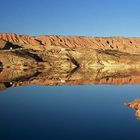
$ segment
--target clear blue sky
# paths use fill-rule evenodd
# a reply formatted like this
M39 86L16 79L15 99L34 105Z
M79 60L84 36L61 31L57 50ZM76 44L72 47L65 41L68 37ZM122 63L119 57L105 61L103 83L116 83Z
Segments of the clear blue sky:
M5 32L34 35L48 35L52 34L61 35L69 35L92 36L140 36L140 0L0 0L0 31L1 33Z

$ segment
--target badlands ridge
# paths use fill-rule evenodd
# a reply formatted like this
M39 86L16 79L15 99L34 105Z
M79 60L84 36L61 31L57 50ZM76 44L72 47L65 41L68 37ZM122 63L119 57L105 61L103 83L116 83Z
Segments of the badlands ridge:
M33 36L13 34L8 34L0 34L0 89L4 89L8 87L14 86L18 86L34 84L47 85L68 85L91 84L140 84L140 38L113 37L100 37L66 36Z

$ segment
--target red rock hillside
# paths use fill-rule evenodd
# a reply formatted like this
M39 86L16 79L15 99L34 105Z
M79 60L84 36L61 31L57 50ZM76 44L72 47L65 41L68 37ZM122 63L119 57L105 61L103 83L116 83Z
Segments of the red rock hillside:
M44 46L44 44L47 48L47 45L59 45L64 46L70 48L78 48L80 47L85 48L90 48L106 50L117 50L122 52L135 53L140 53L140 38L135 38L117 37L92 37L74 36L39 36L31 37L33 36L23 35L11 34L3 33L5 34L0 34L0 38L1 40L10 42L14 44L23 45L37 45Z

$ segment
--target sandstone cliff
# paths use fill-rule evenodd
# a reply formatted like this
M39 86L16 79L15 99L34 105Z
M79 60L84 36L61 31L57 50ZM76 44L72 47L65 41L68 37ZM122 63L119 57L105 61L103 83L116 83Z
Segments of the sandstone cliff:
M70 36L66 37L62 36L39 36L33 37L25 35L9 34L0 34L0 89L3 89L7 87L14 86L34 84L49 85L63 85L70 84L68 85L87 84L140 84L140 38L108 37L104 38L94 37L80 37Z
M134 101L130 102L126 102L125 105L135 110L136 111L135 114L136 118L140 120L140 99L135 99Z
M35 46L32 48L36 49L40 48L43 49L45 45L45 49L48 45L61 46L72 49L75 48L89 48L107 50L115 50L123 52L132 53L140 53L140 38L135 38L117 37L91 37L65 36L36 36L34 37L26 35L8 34L4 33L6 34L0 34L0 42L4 41L12 43L12 44L22 46L26 48L26 44L28 49L28 45L32 45L29 47ZM2 44L0 47L2 48Z

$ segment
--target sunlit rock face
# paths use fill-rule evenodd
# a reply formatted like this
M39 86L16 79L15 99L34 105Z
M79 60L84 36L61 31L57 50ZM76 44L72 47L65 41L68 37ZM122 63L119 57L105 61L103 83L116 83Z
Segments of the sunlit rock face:
M47 85L69 85L92 84L140 84L140 56L139 52L140 48L140 38L99 38L77 37L50 36L43 36L33 37L25 35L9 34L0 34L0 89L4 89L8 87L14 86L18 86L34 84Z
M135 99L134 101L130 102L126 102L125 105L135 110L136 111L135 115L137 119L140 119L140 99Z
M57 46L61 46L72 49L77 48L90 48L102 50L114 50L122 52L132 53L132 54L136 53L140 53L140 38L136 38L118 37L93 37L75 36L55 36L57 35L49 36L32 36L26 35L10 34L4 33L6 34L0 34L0 42L2 41L4 43L1 43L0 44L4 44L0 46L2 49L5 45L5 41L14 45L16 45L28 49L30 48L38 50L42 50L44 48L48 48L46 47L50 45Z

